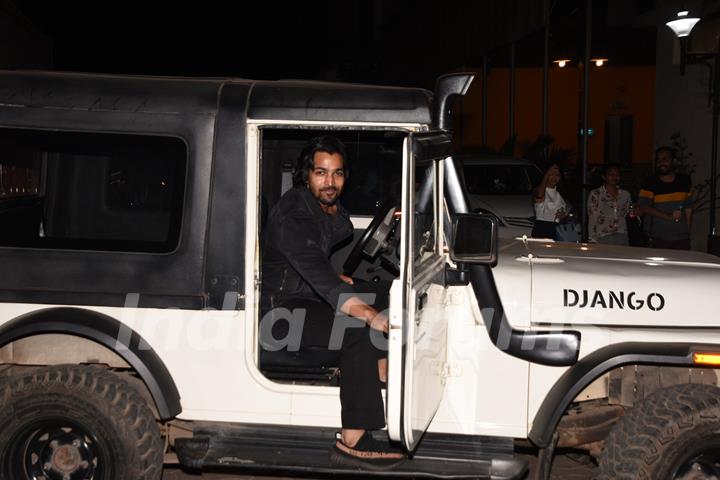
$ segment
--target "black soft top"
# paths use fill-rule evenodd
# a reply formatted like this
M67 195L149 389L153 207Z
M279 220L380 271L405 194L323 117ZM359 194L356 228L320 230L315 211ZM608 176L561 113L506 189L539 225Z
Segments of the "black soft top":
M245 106L248 118L309 121L374 122L430 124L431 93L423 89L405 88L297 80L261 81L227 78L156 77L37 71L0 71L0 107L26 107L148 113L183 114L216 114L221 90L227 85L238 84L250 87Z

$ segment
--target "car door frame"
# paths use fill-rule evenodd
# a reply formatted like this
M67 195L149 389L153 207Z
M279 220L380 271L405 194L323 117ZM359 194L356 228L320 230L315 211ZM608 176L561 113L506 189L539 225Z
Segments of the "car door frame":
M404 145L403 185L400 254L401 275L393 283L390 296L387 409L388 432L391 439L400 442L410 451L414 449L432 420L442 399L445 381L444 374L447 357L447 316L442 314L445 310L445 286L444 277L446 261L443 228L443 160L450 155L450 137L444 132L425 132L409 135ZM434 242L432 251L420 262L416 264L415 247L419 244L415 240L416 207L427 203L432 209ZM420 361L433 366L420 376L415 372L418 348L430 353L430 357L421 355ZM427 166L420 188L415 190L417 166ZM414 394L419 390L425 394L422 399ZM411 355L414 361L406 361ZM426 336L429 332L438 334Z

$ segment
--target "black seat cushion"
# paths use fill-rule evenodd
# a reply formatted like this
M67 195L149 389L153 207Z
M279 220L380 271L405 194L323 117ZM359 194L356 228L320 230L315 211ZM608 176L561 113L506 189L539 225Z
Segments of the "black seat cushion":
M304 347L298 351L279 350L275 351L262 350L260 356L260 361L261 369L266 370L284 370L329 369L339 367L341 350L328 350L324 348L316 347Z

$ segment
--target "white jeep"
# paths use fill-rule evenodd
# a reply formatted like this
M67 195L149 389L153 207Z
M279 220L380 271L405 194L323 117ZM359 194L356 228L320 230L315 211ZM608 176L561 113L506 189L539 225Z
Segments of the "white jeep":
M465 93L472 77L459 73L441 78L433 97L425 90L296 81L168 78L0 71L0 479L160 479L163 463L178 463L191 470L218 467L243 470L457 478L523 478L527 462L513 456L514 445L528 441L541 451L536 478L546 478L555 447L585 448L599 459L598 478L688 478L692 475L720 475L720 392L714 367L720 364L720 332L716 315L720 261L703 254L518 239L497 244L495 219L471 213L450 149L449 110L452 97ZM409 459L389 465L350 464L330 451L340 420L337 350L260 349L261 241L266 213L288 188L292 162L306 140L320 132L331 133L347 144L352 172L342 201L352 215L357 240L332 255L338 270L369 281L390 280L389 379L386 391L387 436L407 450Z

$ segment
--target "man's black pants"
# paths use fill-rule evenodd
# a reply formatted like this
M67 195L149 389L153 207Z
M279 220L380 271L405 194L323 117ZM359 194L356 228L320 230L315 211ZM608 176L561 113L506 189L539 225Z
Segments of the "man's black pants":
M283 339L301 330L289 324L304 316L301 336L300 347L311 346L341 350L340 371L340 395L342 424L343 428L372 430L384 428L385 424L384 409L378 372L378 360L387 356L387 341L381 332L371 330L364 321L354 319L334 310L326 303L316 298L291 298L283 301L277 308L284 308L297 314L304 308L305 315L291 315L290 319L280 320L264 315L263 321L273 320L272 335L274 339ZM367 282L355 280L354 289L363 300L381 312L387 309L389 286L387 282ZM288 316L279 315L279 319Z

